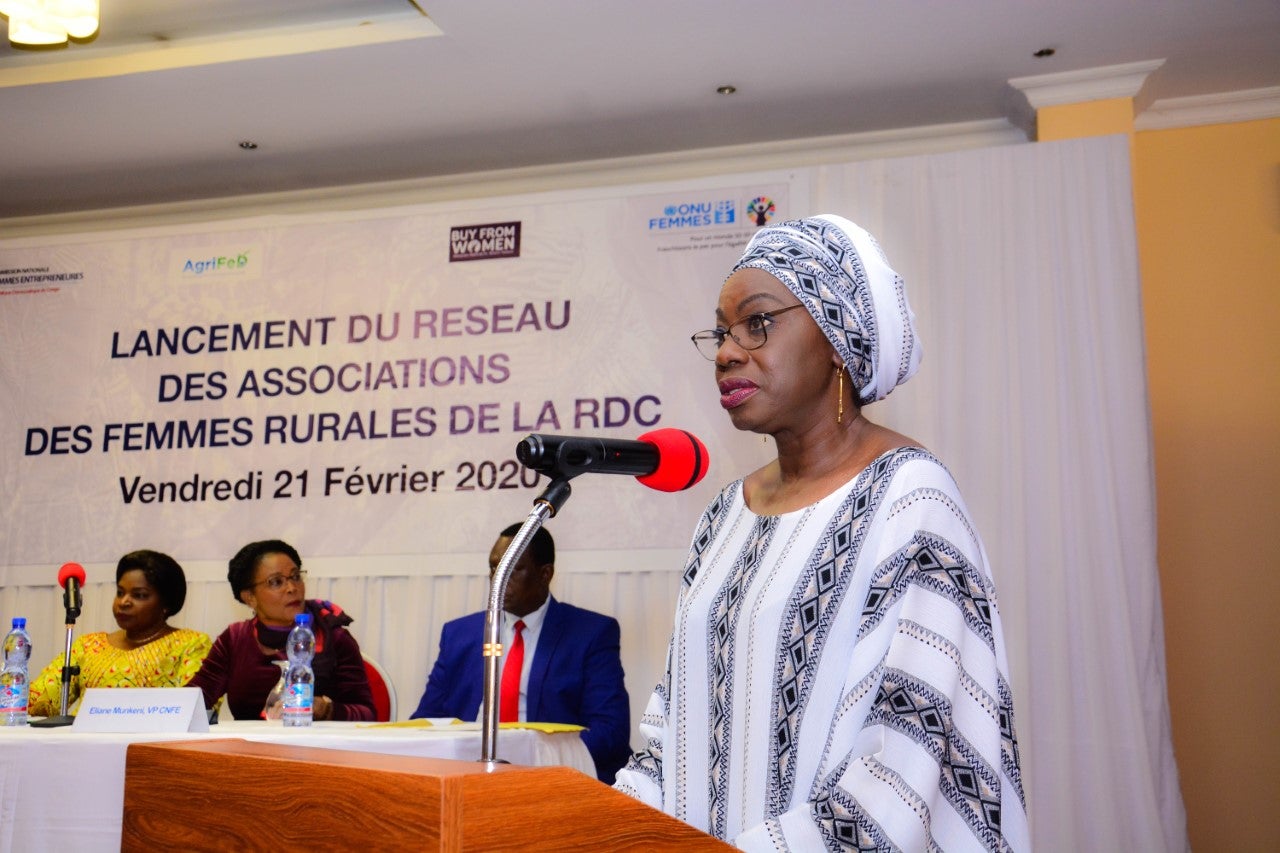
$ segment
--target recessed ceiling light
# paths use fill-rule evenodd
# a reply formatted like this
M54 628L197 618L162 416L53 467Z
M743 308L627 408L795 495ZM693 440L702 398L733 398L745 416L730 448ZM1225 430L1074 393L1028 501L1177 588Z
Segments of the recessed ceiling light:
M734 94L737 90L735 86L729 85L722 85L716 88L717 94L726 95Z
M238 143L240 148L247 151L251 150L255 150L259 147L257 143L249 140L245 140Z
M1051 47L1045 47L1035 51L1032 55L1035 58L1048 58L1054 56L1057 51Z

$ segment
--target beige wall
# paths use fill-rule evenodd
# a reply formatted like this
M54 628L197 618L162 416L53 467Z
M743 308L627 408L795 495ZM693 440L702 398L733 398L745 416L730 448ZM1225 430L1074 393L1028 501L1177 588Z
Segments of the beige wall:
M1139 132L1133 137L1134 187L1145 318L1158 506L1158 556L1161 573L1173 733L1192 846L1197 851L1273 850L1280 838L1280 686L1280 548L1270 535L1280 529L1280 118L1223 125Z
M1123 98L1043 108L1036 117L1040 141L1127 132L1132 142L1133 185L1143 299L1157 497L1158 555L1163 596L1168 684L1175 749L1192 847L1199 853L1273 850L1280 833L1280 652L1274 646L1280 622L1280 551L1267 534L1280 527L1280 119L1134 133L1132 99Z
M1039 141L1126 133L1132 137L1134 118L1133 98L1121 97L1077 104L1067 104L1043 107L1036 113L1036 134Z

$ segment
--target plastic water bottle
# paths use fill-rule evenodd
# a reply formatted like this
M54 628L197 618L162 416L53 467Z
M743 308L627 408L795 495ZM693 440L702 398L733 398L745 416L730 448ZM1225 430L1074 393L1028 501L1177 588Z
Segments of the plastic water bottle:
M29 690L28 663L31 652L31 640L26 631L26 618L18 617L13 619L11 631L5 636L3 643L4 664L0 674L0 725L9 726L27 725Z
M284 726L311 726L313 718L314 686L314 675L311 665L315 647L314 635L311 628L311 616L308 612L295 615L295 624L289 635L286 646L289 666L285 674L285 693L283 703L282 718Z

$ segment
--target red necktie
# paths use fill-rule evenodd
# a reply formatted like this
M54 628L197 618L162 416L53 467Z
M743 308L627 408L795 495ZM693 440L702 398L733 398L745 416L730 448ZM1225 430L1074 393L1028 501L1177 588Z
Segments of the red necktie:
M523 666L524 646L522 632L525 626L522 620L517 620L514 625L514 637L505 661L501 681L500 722L513 722L519 720L519 698L521 678Z

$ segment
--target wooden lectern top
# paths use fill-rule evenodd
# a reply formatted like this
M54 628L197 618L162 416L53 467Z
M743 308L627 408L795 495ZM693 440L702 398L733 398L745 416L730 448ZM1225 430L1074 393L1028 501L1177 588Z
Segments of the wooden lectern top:
M263 849L410 850L461 853L465 851L708 850L732 850L730 846L570 768L496 765L492 769L481 763L219 739L195 742L141 743L128 746L121 846L122 851Z

